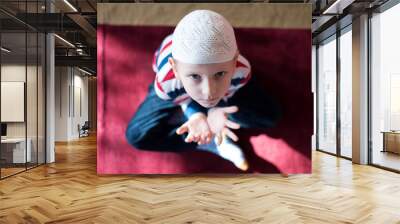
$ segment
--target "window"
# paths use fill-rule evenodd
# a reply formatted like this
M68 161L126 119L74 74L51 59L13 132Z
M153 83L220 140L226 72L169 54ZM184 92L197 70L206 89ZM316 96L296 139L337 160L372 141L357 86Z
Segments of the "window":
M340 154L345 157L352 158L352 38L351 25L343 30L340 39L340 123Z
M0 178L4 178L11 175L18 173L45 163L45 60L46 56L45 49L45 34L40 32L7 14L0 12L0 16L8 23L0 23L0 38L1 54L0 61L1 101L0 108L1 114L8 115L1 118L2 130L2 140L0 146ZM44 5L44 1L20 1L18 2L8 1L6 2L1 2L0 6L13 6L17 5L21 12L19 13L42 13L40 5ZM13 103L11 99L16 99ZM14 107L7 106L12 104Z
M400 170L400 76L400 65L399 61L400 43L400 27L397 25L400 20L400 4L397 5L379 14L374 14L371 20L371 96L370 103L372 108L370 112L371 120L371 127L372 153L371 157L373 164L393 169Z
M318 97L318 143L317 148L320 150L332 153L336 153L336 83L336 36L331 36L326 42L319 45L318 52L318 93L317 91Z

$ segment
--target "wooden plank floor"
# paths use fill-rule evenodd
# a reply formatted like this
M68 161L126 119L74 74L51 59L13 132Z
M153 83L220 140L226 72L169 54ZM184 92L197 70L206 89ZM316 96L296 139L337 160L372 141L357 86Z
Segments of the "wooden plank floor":
M96 175L96 137L90 137L66 144L57 144L56 151L57 163L40 167L4 180L0 181L0 223L173 223L374 223L400 223L400 175L368 166L352 165L351 162L318 152L313 152L313 175L294 175L287 178L278 175L205 176L113 176L101 177Z

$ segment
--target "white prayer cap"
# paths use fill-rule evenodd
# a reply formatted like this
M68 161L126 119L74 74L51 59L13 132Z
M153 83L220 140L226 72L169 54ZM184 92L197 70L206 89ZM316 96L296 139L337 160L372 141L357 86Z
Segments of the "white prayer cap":
M214 11L206 10L195 10L183 17L177 25L174 31L172 39L172 54L173 58L185 63L194 64L203 64L220 63L232 60L237 52L237 46L233 28L229 22L222 16Z

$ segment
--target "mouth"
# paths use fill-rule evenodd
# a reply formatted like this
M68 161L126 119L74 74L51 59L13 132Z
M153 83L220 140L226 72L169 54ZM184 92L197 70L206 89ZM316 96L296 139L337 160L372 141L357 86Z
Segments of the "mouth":
M209 106L214 106L218 101L218 99L212 99L210 100L198 100L203 104Z
M200 100L201 102L210 103L216 102L218 99L216 98L214 99Z

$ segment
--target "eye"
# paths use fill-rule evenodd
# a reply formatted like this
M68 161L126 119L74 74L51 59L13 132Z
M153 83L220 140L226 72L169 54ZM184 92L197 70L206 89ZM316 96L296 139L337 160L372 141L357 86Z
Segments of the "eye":
M225 71L222 71L215 74L216 79L217 78L220 78L224 76L226 73Z
M188 75L191 79L197 81L201 80L201 76L197 74L191 74L189 75Z

